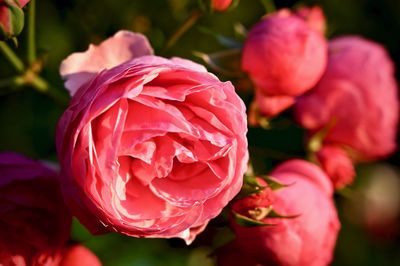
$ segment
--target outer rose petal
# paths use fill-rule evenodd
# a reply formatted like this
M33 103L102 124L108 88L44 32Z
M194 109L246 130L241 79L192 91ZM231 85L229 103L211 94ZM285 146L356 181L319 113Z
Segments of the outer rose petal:
M295 97L291 96L282 95L276 96L268 96L263 94L258 91L256 91L256 102L258 109L260 113L267 117L272 117L277 115L291 106L295 103Z
M88 51L77 53L73 53L62 62L60 68L60 73L65 81L65 85L72 97L77 90L99 72L104 69L109 69L134 58L146 55L153 55L153 50L146 37L141 34L127 31L119 31L112 37L98 45L90 45Z
M319 163L320 163L322 168L327 174L330 178L335 188L340 189L349 184L353 181L355 174L353 163L349 157L343 149L337 146L329 145L324 145L321 150L318 151L316 155Z
M326 21L324 13L320 6L314 6L312 7L302 7L296 10L294 14L305 20L309 26L311 28L324 35L326 30Z
M100 266L102 265L100 261L95 254L92 253L89 249L82 245L76 245L71 247L67 248L63 255L61 262L59 266L78 266L76 265L83 266Z

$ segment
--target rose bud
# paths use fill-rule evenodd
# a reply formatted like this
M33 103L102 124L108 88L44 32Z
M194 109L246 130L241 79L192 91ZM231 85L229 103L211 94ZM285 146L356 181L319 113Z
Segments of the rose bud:
M0 241L0 265L41 265L52 266L58 265L59 259L59 255L69 237L72 218L62 199L57 178L55 172L40 162L29 159L19 154L7 152L1 152L0 157L0 222L1 226Z
M273 116L277 114L290 106L294 103L294 97L302 94L310 89L315 85L322 75L326 65L327 55L327 45L325 40L321 34L310 28L304 20L293 14L288 10L281 10L279 12L266 16L250 30L244 45L242 57L242 69L248 73L254 84L256 89L256 101L260 106L264 102L269 103L268 98L276 98L279 100L269 100L275 103L274 108L259 106L260 111L267 116Z
M231 5L234 0L211 0L211 9L214 11L223 12L227 10Z
M330 178L335 188L339 189L351 184L355 176L355 172L352 160L343 149L337 146L331 145L324 145L316 154L317 160L321 167Z
M75 92L70 105L59 121L57 133L57 148L63 175L61 179L64 196L77 218L94 233L113 231L136 237L181 238L188 244L204 229L208 221L219 214L224 206L239 192L248 159L246 134L247 130L245 108L244 104L236 94L231 82L221 82L202 66L190 61L178 58L168 59L150 55L152 51L143 35L123 31L98 46L92 46L87 52L70 55L62 64L61 71L70 90Z
M59 266L78 266L76 265L83 266L100 266L102 265L100 261L89 249L82 245L75 245L70 247L66 248Z
M312 7L301 7L294 12L294 14L306 21L309 27L324 35L326 30L326 19L323 10L318 6L314 6Z
M2 40L19 35L23 28L24 24L24 14L22 9L30 0L0 0L0 40Z
M322 140L322 144L329 144L343 147L354 162L375 160L385 157L395 150L399 110L399 104L393 64L384 48L378 44L360 37L351 36L333 39L329 45L329 62L325 73L315 88L307 94L300 97L295 108L295 116L300 125L307 129L311 137L321 131L327 131Z
M232 251L242 255L241 262L246 261L247 266L266 265L307 266L321 266L328 265L332 259L333 252L340 225L333 200L333 188L328 178L323 171L315 165L301 160L291 160L280 165L270 175L274 180L286 186L273 191L273 198L267 193L258 195L270 199L265 201L260 201L260 206L255 205L254 196L242 198L233 204L232 211L238 211L238 207L241 214L245 216L246 212L241 206L248 206L247 217L265 224L264 226L244 226L237 223L237 219L232 219L232 225L236 238L221 250L218 260L221 265L240 265L239 263L230 264L229 256L236 254L231 254Z

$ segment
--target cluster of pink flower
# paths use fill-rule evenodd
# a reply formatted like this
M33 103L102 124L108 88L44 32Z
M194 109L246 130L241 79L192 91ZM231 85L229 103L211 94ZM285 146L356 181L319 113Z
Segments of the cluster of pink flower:
M240 191L248 166L247 121L246 108L230 82L222 82L201 65L182 58L167 59L153 55L153 50L144 35L121 30L98 46L93 45L85 52L72 54L62 62L60 72L72 97L70 104L58 123L56 145L61 167L59 175L43 164L12 153L0 153L0 221L3 233L0 238L0 265L76 265L76 257L83 266L83 258L87 258L87 265L100 265L98 259L82 246L68 246L72 214L94 234L117 232L136 237L165 238L180 237L189 245ZM354 173L353 164L382 158L394 151L398 114L397 86L393 74L393 65L384 48L373 42L354 36L342 37L329 41L324 38L325 22L322 10L317 7L295 11L282 10L264 17L249 33L243 49L242 67L255 84L255 98L249 116L254 124L260 116L273 117L293 105L297 122L309 132L316 164L302 160L291 160L283 163L273 170L268 178L246 176L245 181L251 192L232 202L229 222L237 238L216 252L219 265L259 265L322 266L330 263L340 225L333 199L334 188L340 188L352 182ZM232 1L214 1L216 10L224 11Z

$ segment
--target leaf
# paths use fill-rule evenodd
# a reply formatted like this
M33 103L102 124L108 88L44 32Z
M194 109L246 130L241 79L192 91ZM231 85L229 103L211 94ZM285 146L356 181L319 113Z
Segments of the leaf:
M235 77L239 77L244 75L241 69L240 65L241 55L241 51L238 49L232 49L210 54L206 54L198 51L194 51L193 54L198 57L202 59L207 65L209 67L215 71L226 76Z
M211 30L207 28L203 27L198 27L198 28L201 32L211 36L215 38L218 43L228 48L242 48L242 43L239 41L233 38L222 35Z

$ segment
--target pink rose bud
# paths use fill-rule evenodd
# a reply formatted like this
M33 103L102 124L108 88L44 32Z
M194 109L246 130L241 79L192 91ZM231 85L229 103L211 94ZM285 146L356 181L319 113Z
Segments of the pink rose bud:
M5 39L16 36L22 31L24 24L24 14L21 8L25 6L30 0L0 0L0 40Z
M273 197L267 196L272 202L260 201L259 210L270 206L278 214L290 217L278 218L272 218L259 216L257 220L271 225L247 227L233 223L236 239L223 248L219 259L220 265L243 265L244 260L248 266L265 265L310 266L324 266L329 264L332 258L337 236L340 226L333 199L333 188L327 176L316 165L300 160L290 160L277 167L270 175L276 181L287 186L273 191ZM241 199L232 206L234 210L239 206L249 206L247 217L257 219L255 206L254 195ZM228 256L234 256L241 253L240 263L232 263ZM246 214L241 207L241 214Z
M97 47L93 46L86 52L71 55L62 63L61 72L74 95L70 105L59 122L57 133L57 148L62 170L62 189L69 205L78 219L94 233L116 231L130 236L167 238L180 237L189 244L240 190L248 159L246 134L247 130L245 108L230 82L221 82L202 66L190 61L178 58L168 59L150 55L152 50L143 36L127 32L120 32Z
M69 237L72 218L62 199L61 194L55 172L40 162L29 159L19 154L7 152L1 152L0 157L0 222L1 226L0 241L0 265L57 265L60 253Z
M327 45L325 40L321 34L310 28L304 20L293 14L288 10L283 10L265 17L251 29L245 42L243 50L242 61L242 69L249 74L258 92L256 96L256 101L260 103L269 101L264 99L259 100L258 98L292 98L302 94L310 89L315 85L322 75L326 65L327 55ZM276 103L281 103L281 105L275 105L274 108L260 106L260 110L267 116L273 116L289 107L294 101L294 99L282 101L273 101Z
M317 159L322 168L325 172L330 178L333 183L334 187L338 189L342 188L352 183L355 175L355 172L352 160L349 157L345 151L340 147L332 145L324 145L321 150L316 153Z
M309 27L324 35L326 30L326 19L323 10L318 6L315 6L311 7L302 7L298 9L294 12L294 14L306 21Z
M64 253L61 261L59 265L60 266L78 266L76 265L83 266L100 266L102 265L100 261L95 254L94 254L87 248L82 245L73 245L75 246L68 247Z
M398 123L399 109L397 86L394 76L394 67L386 51L381 45L356 36L335 38L329 45L329 62L325 73L315 88L309 93L301 97L296 105L295 114L300 125L308 129L311 135L319 131L328 129L323 142L345 147L353 161L366 161L378 159L387 156L396 149L396 135Z
M211 9L219 12L223 12L227 10L231 5L233 1L234 0L211 0Z

